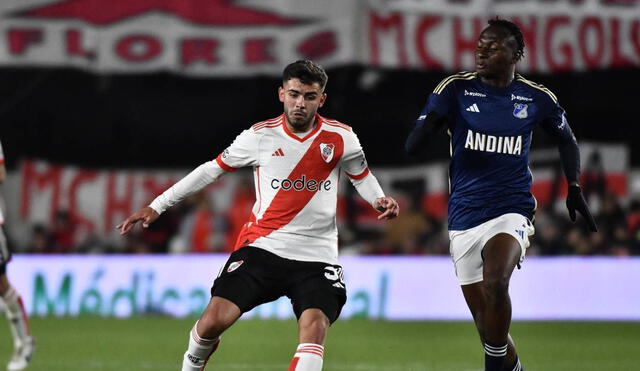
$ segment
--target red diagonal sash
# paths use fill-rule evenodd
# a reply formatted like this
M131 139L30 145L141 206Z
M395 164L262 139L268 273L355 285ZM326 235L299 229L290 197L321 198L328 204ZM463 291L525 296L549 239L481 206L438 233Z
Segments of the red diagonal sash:
M250 244L260 237L267 235L291 222L300 211L306 206L317 191L311 191L305 188L299 192L293 189L285 190L281 188L276 194L260 220L256 222L251 222L244 225L238 237L235 248L236 249ZM338 163L344 151L343 139L338 133L321 131L287 178L291 180L299 179L304 175L307 181L314 180L319 183L327 178ZM323 158L320 148L320 143L335 144L333 159L327 163ZM335 183L334 187L339 186Z

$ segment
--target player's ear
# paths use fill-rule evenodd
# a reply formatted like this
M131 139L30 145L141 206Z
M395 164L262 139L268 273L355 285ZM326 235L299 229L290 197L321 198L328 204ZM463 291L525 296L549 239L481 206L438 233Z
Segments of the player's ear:
M278 94L279 100L280 102L284 102L284 91L283 87L279 87L278 90Z
M514 50L513 52L512 63L515 64L519 61L520 57L519 59L519 54L517 50Z
M505 42L505 47L506 45L507 49L511 51L512 55L512 63L516 64L519 60L519 53L516 41L513 39L509 39L508 42Z
M322 107L324 104L327 98L327 94L325 93L323 93L320 100L319 107Z
M524 53L523 51L519 51L517 50L515 54L515 61L516 63L520 61L524 58Z

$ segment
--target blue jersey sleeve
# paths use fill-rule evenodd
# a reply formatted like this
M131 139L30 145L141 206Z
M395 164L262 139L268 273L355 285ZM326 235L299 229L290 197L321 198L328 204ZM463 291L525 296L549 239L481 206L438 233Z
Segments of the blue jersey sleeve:
M450 83L440 89L436 88L429 96L427 102L421 112L415 124L419 125L423 124L427 116L431 113L435 113L439 116L445 116L449 115L454 107L455 103L454 83Z
M575 140L573 133L568 123L564 109L556 102L554 101L548 103L547 114L542 118L541 125L544 130L553 138L559 142L564 142L570 140Z
M446 118L449 114L454 104L452 97L451 87L444 87L443 91L437 88L430 95L426 103L415 122L415 124L406 141L405 146L405 150L411 155L417 155L425 146L427 141L431 136L435 132L446 124Z
M577 141L572 131L566 118L565 112L555 99L550 99L548 113L541 121L541 126L557 143L565 175L570 183L574 183L578 181L580 172L580 156Z

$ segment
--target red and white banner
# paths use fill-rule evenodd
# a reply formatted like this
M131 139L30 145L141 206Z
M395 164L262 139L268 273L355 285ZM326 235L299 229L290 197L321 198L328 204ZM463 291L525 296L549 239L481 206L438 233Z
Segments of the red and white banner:
M509 1L475 0L398 0L389 2L387 7L372 7L365 17L368 54L366 64L396 68L400 67L458 71L473 69L473 56L479 33L487 24L487 20L496 16L513 21L522 29L525 45L525 57L518 67L519 71L536 72L556 72L640 66L640 2L635 0L619 1L593 0L572 1L566 0L547 1L535 0Z
M311 2L283 1L194 0L33 0L10 1L7 5L4 0L0 8L0 65L39 66L75 66L101 72L132 73L165 70L186 74L215 76L250 75L261 73L280 73L284 65L298 59L316 59L330 66L350 62L353 56L353 5L336 0L324 1L321 13Z
M294 60L304 58L314 59L326 67L355 63L392 68L408 68L455 71L472 68L473 53L479 32L486 26L486 20L496 15L516 21L522 28L526 45L525 58L520 67L521 71L550 72L640 66L640 2L635 0L531 0L509 1L487 0L325 0L321 2L309 0L3 0L0 4L0 66L73 66L106 73L136 73L162 70L191 75L212 76L246 76L258 74L278 75L284 66Z
M108 235L115 231L115 226L132 212L145 205L159 193L170 186L187 173L152 172L102 171L57 165L41 161L24 161L18 172L10 174L4 194L7 205L7 225L16 232L16 237L31 232L27 230L21 231L25 226L39 224L48 225L53 224L56 213L63 210L69 212L82 229L102 235Z

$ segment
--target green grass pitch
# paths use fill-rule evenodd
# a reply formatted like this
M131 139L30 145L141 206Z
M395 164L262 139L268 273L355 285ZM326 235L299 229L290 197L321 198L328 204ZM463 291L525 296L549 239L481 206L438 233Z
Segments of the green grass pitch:
M81 318L33 318L31 324L38 348L29 371L115 370L119 371L178 370L193 319L181 320L159 317L146 317L123 320L85 317ZM396 322L351 320L337 322L330 330L325 352L324 371L482 371L483 358L481 346L471 322ZM600 322L515 322L511 330L527 371L613 371L640 370L640 323ZM295 321L266 321L248 320L239 322L224 335L222 344L206 370L222 370L285 371L297 344ZM10 334L6 322L0 323L0 365L5 365L11 350Z

